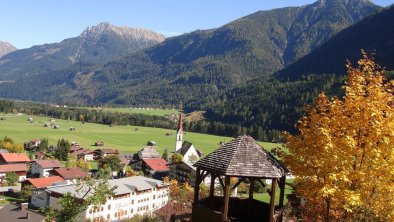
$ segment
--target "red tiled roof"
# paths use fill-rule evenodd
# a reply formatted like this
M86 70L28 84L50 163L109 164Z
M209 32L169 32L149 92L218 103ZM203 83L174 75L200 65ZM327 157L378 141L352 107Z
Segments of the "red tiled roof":
M31 178L26 181L30 182L33 186L35 188L45 188L52 185L53 183L60 182L64 181L64 179L59 176L52 176L54 177L40 178Z
M26 171L28 170L26 165L24 164L12 164L10 165L0 165L0 173L13 172L17 172Z
M160 158L153 158L151 159L143 159L143 160L148 166L150 168L153 170L158 171L169 171L169 169L167 165L169 163L165 160Z
M22 153L0 153L0 157L7 163L18 162L30 162L30 160L26 154Z
M88 176L89 175L80 168L78 167L73 167L71 168L62 168L54 169L54 172L63 178L67 180L68 179L72 179L83 178Z
M36 160L35 162L40 166L43 168L54 168L58 167L58 168L62 167L61 163L57 160Z

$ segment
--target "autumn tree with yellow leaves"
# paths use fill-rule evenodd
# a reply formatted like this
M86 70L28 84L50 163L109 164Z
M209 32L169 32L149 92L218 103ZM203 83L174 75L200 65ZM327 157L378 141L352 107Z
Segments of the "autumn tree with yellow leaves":
M284 162L296 177L295 184L296 194L306 202L302 207L303 216L306 221L368 221L394 221L394 93L394 81L387 81L384 76L384 71L362 50L363 57L358 62L358 67L353 67L349 62L347 66L348 79L345 85L345 94L342 99L338 98L329 99L324 93L320 94L312 106L306 107L306 116L302 117L297 124L299 134L294 135L286 134L288 153L280 152Z

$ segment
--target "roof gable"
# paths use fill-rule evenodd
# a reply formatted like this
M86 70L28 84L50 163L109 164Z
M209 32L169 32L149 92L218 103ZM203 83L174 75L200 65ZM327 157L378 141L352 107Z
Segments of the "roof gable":
M194 166L212 172L218 173L222 175L246 177L273 178L279 178L285 175L286 170L276 158L268 152L263 149L254 139L247 135L243 135L229 142L197 162Z
M18 162L30 162L30 160L26 154L22 153L0 153L0 157L7 163Z
M158 171L169 171L169 169L167 165L169 163L165 160L160 158L153 158L151 159L143 159L143 160L148 166L150 168L153 170Z
M19 172L26 171L28 170L26 165L24 164L13 164L11 165L0 165L0 173L15 172Z
M57 168L55 167L59 168L62 167L61 163L57 160L36 160L35 163L41 167L44 168Z
M26 181L30 183L31 184L36 188L45 188L50 186L54 183L59 182L61 182L65 180L59 176L52 176L54 177L38 178L31 178Z
M144 148L138 152L138 155L140 159L149 158L159 158L161 157L159 153L157 151L153 146L149 146Z
M89 175L80 168L78 167L73 167L71 168L59 168L54 170L54 172L63 178L67 180L68 179L74 179L83 178L88 176Z

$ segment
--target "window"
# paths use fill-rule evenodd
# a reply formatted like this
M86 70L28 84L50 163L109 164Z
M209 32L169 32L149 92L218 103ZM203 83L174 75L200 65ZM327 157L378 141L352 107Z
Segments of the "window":
M153 197L154 200L156 198L154 194Z
M134 204L134 200L132 200L131 204Z
M110 218L110 214L107 214L107 220L111 219Z
M133 209L131 209L131 215L133 213Z
M108 205L108 210L112 209L111 208L111 205Z
M117 217L117 213L115 213L115 219Z

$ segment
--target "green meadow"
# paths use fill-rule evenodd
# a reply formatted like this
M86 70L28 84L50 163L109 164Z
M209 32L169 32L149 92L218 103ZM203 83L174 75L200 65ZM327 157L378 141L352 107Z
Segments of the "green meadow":
M33 116L24 115L20 116L8 114L0 114L4 120L0 120L0 138L7 136L12 138L20 144L35 138L47 138L50 145L56 145L59 138L63 138L67 139L71 142L77 142L86 148L97 149L93 145L95 141L103 141L106 148L115 148L124 153L134 153L146 146L148 141L155 141L157 144L157 149L161 154L166 147L170 151L174 151L175 141L175 137L176 131L171 129L153 128L137 126L118 126L110 127L107 125L88 123L82 124L81 122L56 119L54 124L59 125L60 129L55 129L44 127L45 123L49 122L49 117ZM189 132L184 132L184 140L192 142L196 148L201 150L205 155L218 148L221 141L226 143L233 138ZM260 143L265 149L270 150L281 145L273 143L263 143ZM75 131L69 131L70 127L75 127ZM32 124L28 120L29 117L33 118Z

